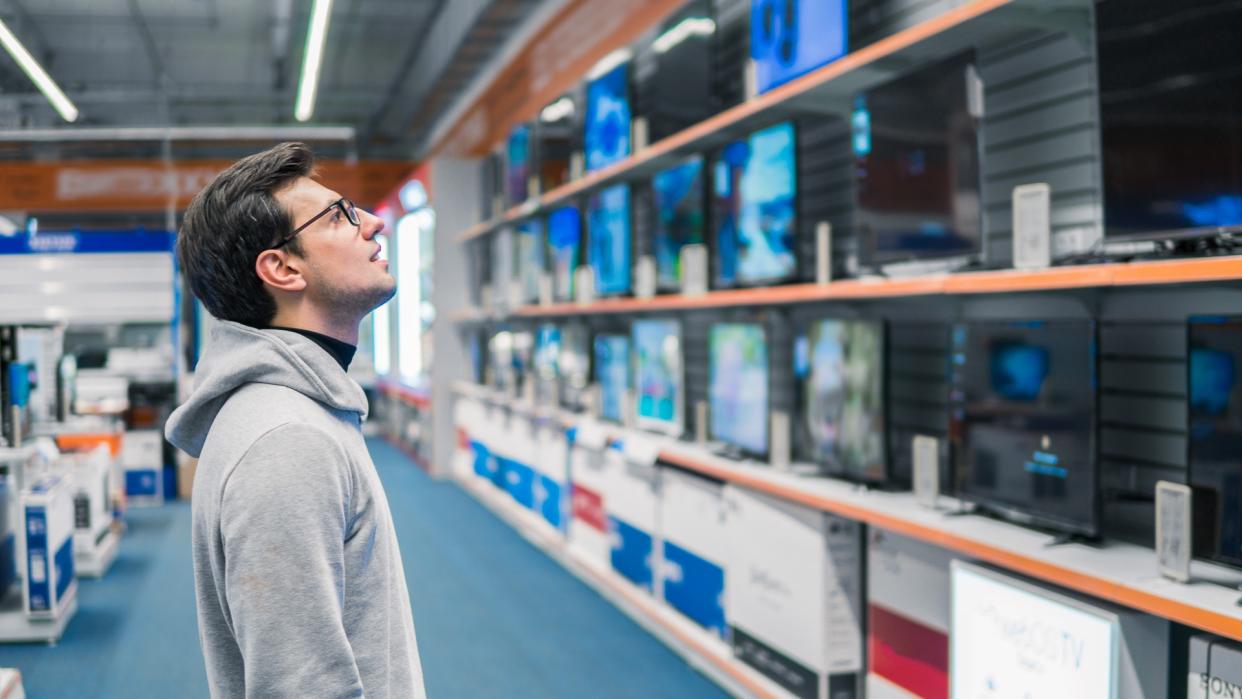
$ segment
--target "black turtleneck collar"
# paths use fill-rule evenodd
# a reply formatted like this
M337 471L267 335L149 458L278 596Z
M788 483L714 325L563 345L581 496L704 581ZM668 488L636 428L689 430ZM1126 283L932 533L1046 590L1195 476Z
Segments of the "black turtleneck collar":
M298 328L278 326L269 326L270 329L283 330L296 333L306 337L328 352L337 362L343 370L348 371L348 367L351 362L357 350L356 346L347 343L335 338L316 332Z

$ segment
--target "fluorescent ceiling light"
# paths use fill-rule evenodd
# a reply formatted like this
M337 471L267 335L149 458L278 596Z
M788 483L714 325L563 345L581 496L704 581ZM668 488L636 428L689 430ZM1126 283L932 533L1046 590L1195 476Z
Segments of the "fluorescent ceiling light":
M4 21L0 19L0 42L65 121L73 122L79 117L79 111L75 106L12 32Z
M540 114L540 120L545 123L555 123L565 118L573 116L575 112L575 106L573 100L566 96L557 100L543 108Z
M651 46L656 53L664 53L693 36L709 36L715 32L716 24L711 18L691 17L683 20L657 38Z
M295 118L299 121L308 121L313 114L319 76L330 15L332 0L315 0L313 7L304 51L303 62L295 110Z
M626 47L614 51L608 54L599 61L591 70L586 77L588 81L596 79L608 73L615 68L631 60L632 56L632 50Z

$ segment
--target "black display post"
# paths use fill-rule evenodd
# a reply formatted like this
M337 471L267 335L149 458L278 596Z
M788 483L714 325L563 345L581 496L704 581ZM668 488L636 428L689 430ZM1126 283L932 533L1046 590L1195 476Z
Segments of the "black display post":
M17 332L15 326L0 326L0 438L9 445L13 445L15 441L15 426L13 420L11 374L11 366L17 359Z

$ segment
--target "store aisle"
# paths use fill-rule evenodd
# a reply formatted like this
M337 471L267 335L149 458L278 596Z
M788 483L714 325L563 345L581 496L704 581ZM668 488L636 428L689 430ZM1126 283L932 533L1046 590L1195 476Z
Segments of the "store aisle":
M371 450L390 498L406 567L428 690L431 697L492 697L552 699L558 697L720 697L722 691L505 525L454 484L430 480L401 453L384 442L371 441ZM80 588L82 607L58 647L0 645L0 665L20 667L30 697L206 697L204 672L197 641L189 548L189 505L180 503L131 513L129 530L114 568L103 581L83 581Z

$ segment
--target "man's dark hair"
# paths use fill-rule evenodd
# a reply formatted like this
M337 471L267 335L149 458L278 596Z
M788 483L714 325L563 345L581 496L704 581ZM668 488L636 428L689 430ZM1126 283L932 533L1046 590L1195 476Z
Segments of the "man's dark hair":
M275 301L255 271L255 262L260 252L270 248L293 229L289 212L277 202L274 193L313 173L314 157L307 145L295 142L281 144L268 150L239 160L219 175L193 198L185 212L176 245L179 264L194 294L214 317L263 328L272 320L276 311ZM302 254L296 237L286 245L292 253Z

